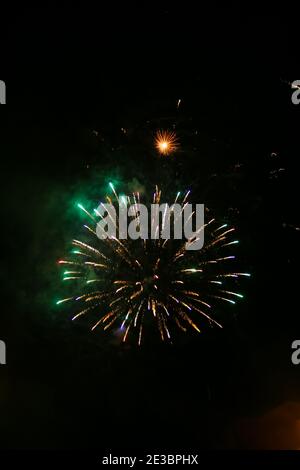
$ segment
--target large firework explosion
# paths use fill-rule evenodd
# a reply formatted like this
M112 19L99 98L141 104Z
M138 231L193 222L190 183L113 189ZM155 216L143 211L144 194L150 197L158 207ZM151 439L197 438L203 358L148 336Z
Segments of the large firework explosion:
M63 269L63 281L71 284L69 297L57 301L57 304L72 303L75 311L72 320L86 316L91 319L91 329L102 328L120 333L124 342L133 337L141 346L144 336L155 327L162 341L172 341L177 331L186 332L190 329L200 333L207 325L222 328L220 316L222 304L235 304L236 300L244 296L235 290L239 278L251 274L237 272L235 255L231 252L239 242L234 237L235 229L217 221L206 212L204 225L198 229L195 236L189 240L163 239L160 232L157 239L129 239L121 240L116 237L101 239L97 237L96 228L100 215L96 208L92 214L82 205L78 203L78 208L82 211L88 222L84 226L85 234L81 240L74 239L72 243L74 247L71 256L58 262ZM126 202L134 206L140 202L140 193L134 193L130 196L118 196L111 182L111 195L106 197L107 202L114 204L118 213L118 206ZM205 230L205 243L201 250L187 250L185 245L194 243L201 230ZM173 202L181 205L182 211L187 203L190 191L181 194L177 193ZM156 187L151 203L159 204L161 200L161 191ZM139 212L135 211L131 218L139 224Z

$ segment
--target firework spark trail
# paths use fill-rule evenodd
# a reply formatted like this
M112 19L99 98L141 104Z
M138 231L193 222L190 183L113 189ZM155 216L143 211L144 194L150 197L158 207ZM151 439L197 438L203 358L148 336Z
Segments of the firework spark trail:
M190 328L199 333L206 325L211 326L223 327L219 320L220 312L220 304L234 304L244 295L231 289L236 283L239 277L249 277L250 273L243 273L226 267L232 263L236 266L236 256L226 252L237 244L238 240L230 240L236 229L225 224L217 226L216 219L212 218L195 232L192 238L186 241L169 239L162 241L161 231L157 240L135 240L125 239L121 241L116 237L99 239L94 229L86 225L88 235L92 240L88 243L75 239L71 244L80 249L72 252L71 258L57 262L64 267L70 265L70 270L64 271L63 280L74 286L72 295L57 301L57 305L74 303L78 308L72 320L93 315L94 320L91 328L94 332L99 326L106 330L112 328L123 332L123 343L131 336L136 337L138 345L141 345L151 323L157 326L158 334L162 341L172 341L177 331L185 332ZM135 209L132 217L139 225L140 217L138 209L140 202L140 193L133 193L132 197L118 197L114 186L110 184L115 200L108 196L107 200L112 201L116 208L126 201L133 202ZM186 250L187 245L192 245L205 228L207 242L201 250ZM177 192L174 202L180 204L182 214L191 190L187 190L179 201L181 193ZM159 204L161 200L161 191L157 186L153 195L153 202ZM97 220L79 203L78 208L97 225ZM97 282L101 284L97 291L89 289ZM166 219L166 209L162 216L163 227ZM96 216L103 218L98 211L94 210Z

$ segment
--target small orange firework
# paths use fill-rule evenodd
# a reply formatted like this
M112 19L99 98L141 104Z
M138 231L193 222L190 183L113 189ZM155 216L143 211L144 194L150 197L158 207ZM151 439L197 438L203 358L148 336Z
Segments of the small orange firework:
M176 132L167 131L163 131L159 130L156 134L155 141L155 145L160 154L165 155L169 155L177 150L178 146L179 146L177 137L175 133Z

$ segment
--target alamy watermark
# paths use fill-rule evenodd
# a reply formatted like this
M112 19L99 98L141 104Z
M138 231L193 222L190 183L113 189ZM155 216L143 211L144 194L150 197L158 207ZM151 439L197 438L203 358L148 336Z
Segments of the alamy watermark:
M120 199L118 214L114 205L107 203L101 203L95 211L101 219L97 224L96 231L98 238L103 239L109 238L116 239L125 239L130 238L134 240L141 239L181 239L185 237L186 241L185 248L188 250L198 250L202 248L204 244L204 204L196 204L193 211L193 204L186 203L183 207L179 204L174 204L170 206L167 204L151 204L150 212L144 204L137 204L127 205L126 201Z
M300 363L300 340L294 340L291 346L294 351L291 356L291 360L294 365L299 365Z
M294 80L291 84L291 88L295 90L296 91L293 91L291 98L292 102L294 105L298 105L300 102L300 80Z
M0 104L6 104L6 86L4 81L0 80Z
M4 341L0 340L0 365L5 365L6 363L6 345Z

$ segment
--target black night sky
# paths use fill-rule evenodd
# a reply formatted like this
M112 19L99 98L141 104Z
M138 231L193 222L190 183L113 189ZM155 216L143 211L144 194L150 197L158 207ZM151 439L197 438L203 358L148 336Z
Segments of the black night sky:
M174 4L117 5L105 6L100 2L82 7L64 3L44 2L42 7L9 8L1 20L1 60L0 77L7 85L7 104L0 109L0 129L2 238L0 337L7 345L7 365L0 365L0 449L97 450L101 453L121 449L139 449L158 453L168 448L182 452L187 449L300 449L300 366L291 364L292 342L299 338L299 275L297 271L300 225L298 203L298 175L300 107L291 102L291 82L300 78L298 16L277 10L243 12L239 7L196 6L193 2ZM230 218L238 226L242 264L253 275L244 285L245 298L234 307L234 316L223 330L210 329L172 345L124 346L108 334L90 333L85 323L71 323L68 312L54 306L62 288L56 260L64 254L71 238L78 233L77 213L73 208L76 197L91 197L111 179L152 188L157 180L175 188L191 187L196 199ZM170 160L159 159L152 145L155 130L174 126L180 141L180 151Z

